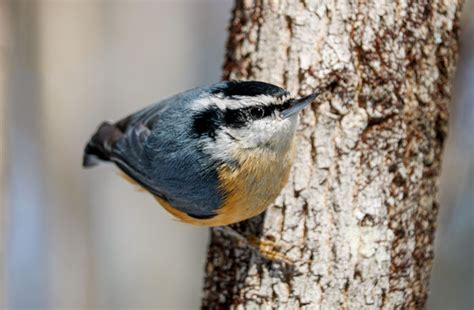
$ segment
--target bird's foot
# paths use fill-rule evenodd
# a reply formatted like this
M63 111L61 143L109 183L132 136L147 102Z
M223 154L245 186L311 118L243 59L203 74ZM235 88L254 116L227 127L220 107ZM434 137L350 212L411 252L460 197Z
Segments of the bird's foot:
M226 234L235 238L240 242L242 242L255 252L260 256L267 260L272 261L280 262L284 263L288 265L293 265L293 261L281 252L281 247L274 241L266 239L263 239L254 235L249 235L245 236L241 234L232 228L228 226L221 226L219 227L214 227L218 230Z
M276 242L269 240L264 240L255 236L248 236L247 239L249 244L255 249L257 249L258 253L267 260L274 261L282 262L289 265L294 265L291 259L281 252L281 248Z

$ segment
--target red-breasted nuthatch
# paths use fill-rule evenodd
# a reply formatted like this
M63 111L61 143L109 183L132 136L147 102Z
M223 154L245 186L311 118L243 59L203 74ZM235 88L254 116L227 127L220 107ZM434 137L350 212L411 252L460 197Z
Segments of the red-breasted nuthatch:
M287 181L295 153L295 132L299 111L314 101L318 93L297 99L291 98L289 92L275 85L256 81L226 81L204 88L191 89L163 100L112 124L107 122L102 123L85 148L83 167L95 166L97 159L115 163L128 177L153 195L164 208L179 219L187 223L210 226L220 226L238 222L260 214L273 202Z

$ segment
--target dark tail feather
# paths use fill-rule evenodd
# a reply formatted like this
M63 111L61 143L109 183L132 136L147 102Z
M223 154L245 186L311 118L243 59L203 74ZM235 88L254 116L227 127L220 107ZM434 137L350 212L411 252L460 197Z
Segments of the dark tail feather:
M99 127L86 146L84 151L83 160L83 167L91 167L97 165L99 162L99 160L105 161L109 161L114 143L123 135L122 131L114 125L106 122L103 122Z

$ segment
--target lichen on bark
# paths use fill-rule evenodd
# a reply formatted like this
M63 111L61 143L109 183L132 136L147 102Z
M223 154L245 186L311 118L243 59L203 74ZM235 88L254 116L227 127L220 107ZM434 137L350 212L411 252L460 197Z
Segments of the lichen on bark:
M437 188L443 144L447 131L448 105L451 95L451 84L456 63L461 3L455 0L415 1L309 1L238 0L233 11L223 78L262 80L283 86L295 95L304 95L330 80L337 80L337 87L300 116L297 157L288 183L273 205L262 216L232 226L243 235L254 235L277 244L279 251L296 263L292 266L266 260L246 246L216 230L211 231L202 308L251 308L366 309L423 308L427 297L429 276L433 257L433 240L438 207Z

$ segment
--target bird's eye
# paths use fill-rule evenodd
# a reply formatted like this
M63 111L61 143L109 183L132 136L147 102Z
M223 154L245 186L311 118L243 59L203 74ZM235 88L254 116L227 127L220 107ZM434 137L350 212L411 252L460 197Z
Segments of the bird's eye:
M250 111L250 115L251 115L253 119L262 119L265 115L265 110L261 107L252 107Z

